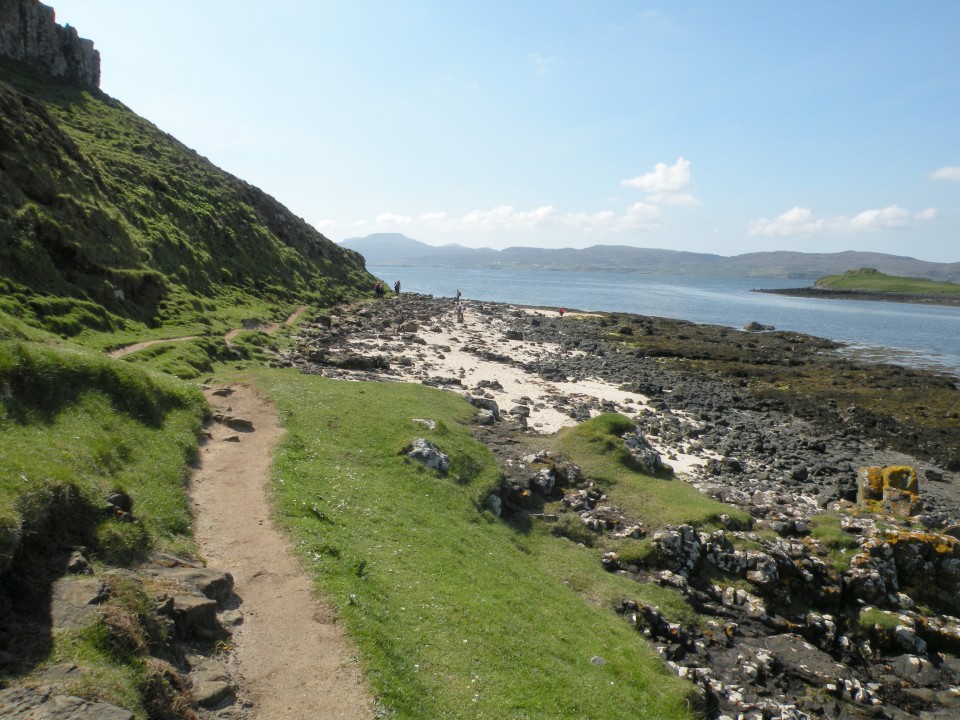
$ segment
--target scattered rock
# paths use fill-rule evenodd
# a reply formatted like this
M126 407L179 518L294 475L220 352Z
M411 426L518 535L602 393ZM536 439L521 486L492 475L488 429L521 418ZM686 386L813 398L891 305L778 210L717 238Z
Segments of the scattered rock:
M450 468L450 462L448 456L442 452L428 441L422 438L414 441L412 447L408 448L404 451L408 457L423 464L428 469L435 470L442 475L446 474Z

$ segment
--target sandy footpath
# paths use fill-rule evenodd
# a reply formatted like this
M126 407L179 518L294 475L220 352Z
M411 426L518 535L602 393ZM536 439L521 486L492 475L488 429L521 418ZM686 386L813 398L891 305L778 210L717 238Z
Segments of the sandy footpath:
M239 674L241 700L251 704L252 717L265 720L361 720L374 717L353 648L330 608L315 595L307 572L292 556L286 540L272 522L267 489L274 449L283 432L275 409L266 399L247 386L235 385L228 397L206 393L213 410L253 422L253 432L236 432L217 422L211 425L212 437L202 445L199 468L192 480L191 494L196 516L196 536L210 565L232 573L244 622L233 631L235 674Z

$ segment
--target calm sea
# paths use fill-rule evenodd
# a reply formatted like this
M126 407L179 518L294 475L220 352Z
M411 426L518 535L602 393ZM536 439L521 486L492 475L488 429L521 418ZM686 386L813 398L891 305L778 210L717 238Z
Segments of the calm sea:
M530 305L643 314L739 328L751 321L843 342L860 356L912 366L943 368L960 377L960 307L931 306L901 303L796 298L750 292L754 289L800 287L808 282L773 278L723 278L584 272L374 267L367 268L392 287L395 280L401 280L402 290L452 298L459 288L465 300L481 300Z

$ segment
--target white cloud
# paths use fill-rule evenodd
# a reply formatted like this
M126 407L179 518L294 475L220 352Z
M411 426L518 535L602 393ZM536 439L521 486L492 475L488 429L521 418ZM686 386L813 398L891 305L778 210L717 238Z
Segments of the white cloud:
M678 206L695 207L701 204L700 200L692 194L688 193L681 193L655 193L647 196L647 200L653 203L670 206Z
M529 57L534 66L535 75L544 75L550 72L556 63L556 58L549 56L544 56L537 52L531 52Z
M330 219L322 219L312 224L314 228L321 232L333 230L337 225L337 221Z
M935 180L943 180L953 182L960 182L960 166L945 166L929 174L927 178Z
M622 181L621 185L638 189L652 193L661 193L676 192L684 189L691 181L690 168L691 162L680 156L674 165L668 166L664 163L657 163L652 171L640 176Z
M390 226L403 225L407 225L412 221L412 217L391 213L382 213L377 216L375 221L377 225L386 225Z
M589 233L621 232L631 230L651 230L660 226L662 215L659 207L649 203L639 202L632 205L624 214L620 215L608 210L595 213L568 213L562 217L563 224Z
M812 219L812 211L808 208L795 207L772 220L764 218L754 221L748 227L749 234L754 235L777 236L788 236L802 234L818 234L824 230L824 221Z
M424 222L440 222L446 219L447 215L445 212L439 211L441 212L434 212L421 214L418 218L419 221Z
M458 227L488 230L523 229L528 229L541 226L556 218L556 212L552 205L542 206L531 211L519 211L509 205L501 205L488 210L475 210L454 221L453 224Z
M910 212L896 205L877 210L867 210L860 213L850 220L850 227L854 230L891 228L903 227L908 224L910 217Z
M622 186L639 189L647 193L647 202L660 205L693 207L700 205L700 200L687 190L691 182L690 161L680 157L671 167L663 163L657 163L652 171L643 175L621 181Z
M930 208L919 212L913 215L907 210L895 204L881 209L865 210L852 217L842 216L823 218L814 217L810 208L795 207L773 219L764 218L751 222L748 226L748 234L776 237L784 237L801 235L848 234L875 230L900 228L908 226L911 220L925 221L936 217L936 209Z

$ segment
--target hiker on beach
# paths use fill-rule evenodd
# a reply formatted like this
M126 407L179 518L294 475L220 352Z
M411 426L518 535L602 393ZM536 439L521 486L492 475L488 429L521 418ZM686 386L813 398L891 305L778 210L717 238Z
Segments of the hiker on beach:
M457 289L455 297L455 301L459 303L461 298L461 291L458 289Z
M458 323L464 323L464 315L465 307L462 302L458 302L456 309L456 317Z
M378 299L382 299L384 296L384 291L382 283L378 280L375 285L375 294Z
M401 289L401 284L399 280L396 280L394 284L394 291L396 295L400 295Z
M558 311L561 319L566 311L565 308L561 307Z

